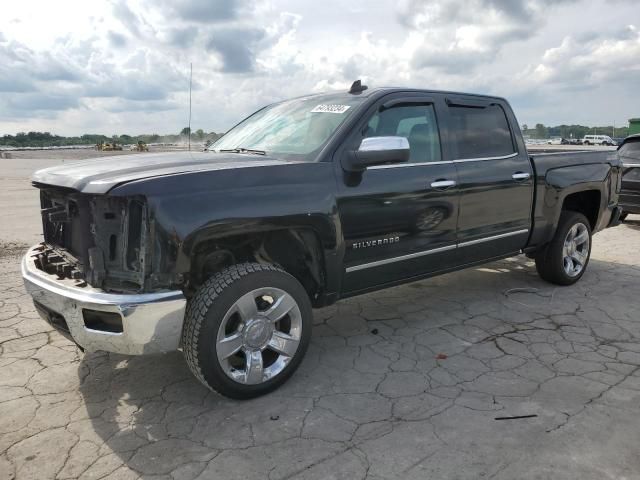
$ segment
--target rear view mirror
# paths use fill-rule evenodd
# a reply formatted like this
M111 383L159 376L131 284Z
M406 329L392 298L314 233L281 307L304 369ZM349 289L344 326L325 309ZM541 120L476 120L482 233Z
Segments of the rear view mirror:
M410 155L410 146L407 138L398 136L365 137L356 151L348 152L343 163L344 168L349 171L362 171L371 166L386 164L408 162Z

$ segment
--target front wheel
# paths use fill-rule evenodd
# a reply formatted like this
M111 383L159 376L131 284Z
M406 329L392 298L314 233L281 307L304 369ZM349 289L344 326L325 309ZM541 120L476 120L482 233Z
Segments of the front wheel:
M299 366L309 344L312 326L312 312L309 298L304 288L295 278L276 266L253 263L247 263L232 266L216 274L202 285L188 304L183 333L183 350L188 364L193 374L207 387L231 398L246 399L266 394L283 384Z
M544 250L536 258L536 268L541 278L549 282L560 285L571 285L578 281L584 273L590 259L592 234L589 222L583 214L571 211L564 211L561 215L556 233L551 241Z

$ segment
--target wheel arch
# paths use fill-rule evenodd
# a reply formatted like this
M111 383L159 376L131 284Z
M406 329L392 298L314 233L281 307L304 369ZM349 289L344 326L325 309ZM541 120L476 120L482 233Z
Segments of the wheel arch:
M248 262L277 265L297 279L304 287L314 305L322 304L328 286L325 256L320 235L312 227L285 227L243 232L237 232L211 236L203 236L191 245L187 256L188 268L188 291L193 292L210 277L221 270L234 264Z
M609 178L611 174L611 166L606 163L594 163L592 164L565 166L552 169L547 172L545 176L544 190L540 199L538 212L535 217L545 221L540 223L545 226L536 232L535 245L544 245L551 240L557 228L561 213L567 210L577 211L584 214L589 220L591 228L594 233L602 228L603 219L609 199Z
M565 197L562 203L561 211L575 211L583 214L589 221L591 230L595 231L597 227L599 215L601 208L602 192L598 189L588 189L575 192L570 194Z

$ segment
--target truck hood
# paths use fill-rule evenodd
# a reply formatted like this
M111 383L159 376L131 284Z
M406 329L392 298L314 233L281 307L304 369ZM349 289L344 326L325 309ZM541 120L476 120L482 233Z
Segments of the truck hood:
M193 172L244 168L292 163L264 156L247 154L200 152L165 152L163 153L122 155L90 159L65 164L36 171L31 178L34 183L70 188L86 193L104 194L117 185L132 181L152 177Z

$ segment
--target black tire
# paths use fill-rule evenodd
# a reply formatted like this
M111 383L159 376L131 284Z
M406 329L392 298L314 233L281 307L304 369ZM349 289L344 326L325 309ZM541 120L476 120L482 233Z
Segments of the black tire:
M299 365L309 345L313 321L312 307L307 293L301 284L292 276L277 266L254 263L243 263L226 268L213 276L204 283L189 302L186 310L182 341L183 350L188 366L197 379L208 388L228 397L236 399L247 399L263 395L276 389L292 375ZM298 347L288 364L282 371L270 379L258 384L246 384L235 381L226 374L218 360L216 348L218 331L225 315L241 296L251 291L265 287L283 290L294 299L300 310L302 325L301 336Z
M625 221L628 215L628 213L626 212L624 212L620 215L619 219L621 223Z
M590 224L588 220L583 214L572 211L563 211L560 216L559 223L553 238L543 251L538 254L535 259L537 272L541 278L553 284L566 286L576 283L582 276L586 270L589 262L592 244L592 234ZM565 239L571 228L578 223L585 225L588 232L589 241L587 257L581 270L577 275L571 276L565 271L564 262L563 250Z

